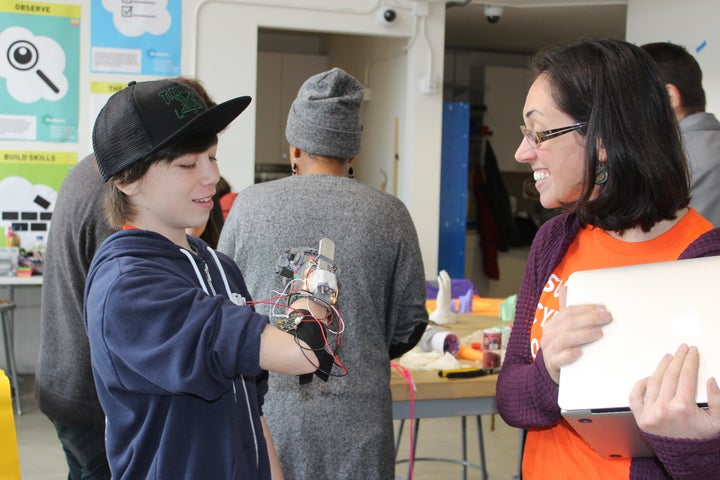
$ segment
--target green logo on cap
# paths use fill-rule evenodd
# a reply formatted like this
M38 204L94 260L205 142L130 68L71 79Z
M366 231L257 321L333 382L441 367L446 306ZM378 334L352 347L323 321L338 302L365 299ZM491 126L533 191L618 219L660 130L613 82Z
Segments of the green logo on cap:
M174 108L174 112L178 119L182 120L189 115L195 116L208 108L201 102L196 94L189 88L182 86L173 86L159 92L159 95L168 107L174 103L179 103L178 107Z

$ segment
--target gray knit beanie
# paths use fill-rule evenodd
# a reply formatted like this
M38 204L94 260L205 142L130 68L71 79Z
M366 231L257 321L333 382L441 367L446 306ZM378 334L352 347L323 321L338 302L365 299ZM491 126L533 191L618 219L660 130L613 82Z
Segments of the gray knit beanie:
M327 157L347 159L356 156L360 149L362 126L360 120L360 111L364 90L359 81L340 68L334 68L329 71L312 76L303 84L289 111L286 127L286 138L289 144L309 153Z

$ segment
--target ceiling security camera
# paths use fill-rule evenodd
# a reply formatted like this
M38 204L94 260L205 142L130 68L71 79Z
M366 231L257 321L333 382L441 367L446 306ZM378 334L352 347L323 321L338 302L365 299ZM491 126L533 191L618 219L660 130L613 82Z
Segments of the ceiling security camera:
M388 9L383 9L378 11L378 17L380 22L387 25L392 24L397 18L397 13L395 10L387 8Z
M492 24L498 23L503 12L503 6L489 5L489 4L484 6L484 13L486 17L488 22Z

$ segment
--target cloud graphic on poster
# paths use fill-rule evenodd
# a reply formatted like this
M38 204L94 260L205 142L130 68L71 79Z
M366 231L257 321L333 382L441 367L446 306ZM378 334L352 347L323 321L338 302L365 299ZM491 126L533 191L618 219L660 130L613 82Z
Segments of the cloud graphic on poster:
M22 27L12 26L0 32L0 77L6 78L7 89L10 96L19 102L26 103L32 103L44 98L49 101L57 101L64 97L68 90L68 81L64 73L66 62L65 53L60 44L50 37L36 36L29 30Z
M172 19L170 13L167 9L168 0L102 0L102 4L105 9L113 15L113 22L118 31L124 35L130 37L137 37L147 33L154 35L161 35L168 31L172 23Z
M11 176L0 181L0 198L3 199L0 208L4 211L9 210L31 212L48 211L52 211L57 197L57 192L49 186L40 184L32 185L25 177ZM39 203L38 199L43 199Z

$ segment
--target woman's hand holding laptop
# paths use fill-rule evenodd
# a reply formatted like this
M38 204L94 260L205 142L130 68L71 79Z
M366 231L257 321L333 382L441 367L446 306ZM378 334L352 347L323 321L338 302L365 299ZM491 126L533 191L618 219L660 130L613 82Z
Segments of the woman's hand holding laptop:
M710 439L720 434L720 389L714 376L707 380L708 409L699 407L695 400L698 382L699 353L696 347L682 344L674 355L667 354L662 360L653 374L635 384L630 396L630 407L640 429L644 432L660 436L679 438Z
M543 335L540 343L545 366L550 376L557 385L559 382L560 368L577 360L582 354L581 346L598 340L602 337L602 326L610 322L613 318L603 305L577 305L565 307L567 289L564 285L558 289L560 308L556 316L543 325Z

